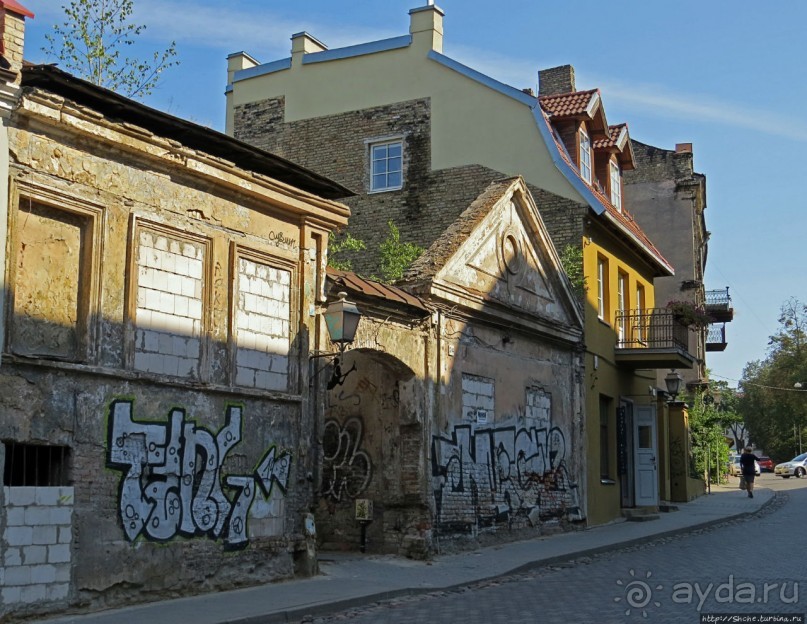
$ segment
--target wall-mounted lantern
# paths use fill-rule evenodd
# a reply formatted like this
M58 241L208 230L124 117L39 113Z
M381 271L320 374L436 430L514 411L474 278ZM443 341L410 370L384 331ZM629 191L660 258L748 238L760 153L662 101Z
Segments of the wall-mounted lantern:
M338 300L329 304L323 314L330 340L333 344L337 345L338 353L319 353L311 356L311 358L328 357L335 357L333 364L333 374L327 385L328 390L332 389L338 385L342 385L347 376L356 369L355 362L352 368L343 374L341 370L340 359L346 349L355 339L361 315L355 304L346 300L347 292L338 292Z
M664 379L668 394L672 395L672 402L674 402L680 391L683 378L675 369L671 369Z

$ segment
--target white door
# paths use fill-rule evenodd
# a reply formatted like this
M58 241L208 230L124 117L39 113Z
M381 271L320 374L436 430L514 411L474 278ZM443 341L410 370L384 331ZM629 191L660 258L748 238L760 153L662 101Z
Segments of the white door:
M656 413L655 406L634 406L634 430L635 506L658 506L657 440L656 427Z

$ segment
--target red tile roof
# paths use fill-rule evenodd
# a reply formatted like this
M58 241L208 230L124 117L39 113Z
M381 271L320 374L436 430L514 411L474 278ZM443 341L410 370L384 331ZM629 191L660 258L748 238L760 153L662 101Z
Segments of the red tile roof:
M612 125L608 127L609 136L606 138L595 139L593 142L593 146L595 149L600 148L615 147L622 131L627 128L627 123L622 123L624 124Z
M545 121L549 127L559 152L571 169L591 191L604 208L607 214L619 223L635 237L660 264L668 268L670 272L674 272L673 266L660 252L629 213L624 210L618 210L603 193L583 179L576 164L571 159L565 147L554 130L547 115L543 115Z
M542 108L552 119L564 117L583 115L587 113L593 99L599 96L599 89L572 92L563 94L540 96L539 101Z
M430 310L423 301L400 288L364 278L350 271L344 271L327 267L327 277L340 287L344 287L348 291L370 297L408 306L429 314Z
M15 0L0 0L0 6L4 7L7 10L30 18L34 18L34 14L19 3Z

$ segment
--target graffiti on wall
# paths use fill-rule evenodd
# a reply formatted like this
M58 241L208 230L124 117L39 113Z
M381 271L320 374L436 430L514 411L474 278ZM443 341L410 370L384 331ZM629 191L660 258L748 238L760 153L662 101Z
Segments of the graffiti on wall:
M581 520L578 486L569 473L567 466L565 436L559 427L523 428L510 427L494 428L474 428L468 424L454 427L451 437L433 436L432 466L438 527L448 530L467 530L501 523L512 524L517 517L528 519L530 523L555 518Z
M358 498L367 488L372 478L372 464L368 453L361 448L363 432L363 424L359 417L349 417L342 426L337 420L326 420L323 435L323 482L322 489L323 495L335 501Z
M127 539L134 541L138 536L157 541L166 541L179 536L207 536L212 539L222 539L228 547L245 547L248 542L247 519L258 488L267 499L276 484L284 495L288 486L291 458L287 452L278 453L274 445L267 450L251 474L224 475L223 466L228 454L242 440L242 407L230 405L226 410L224 426L215 434L187 419L183 409L171 409L168 422L136 421L132 419L132 400L118 400L111 403L108 426L108 467L121 471L119 513Z

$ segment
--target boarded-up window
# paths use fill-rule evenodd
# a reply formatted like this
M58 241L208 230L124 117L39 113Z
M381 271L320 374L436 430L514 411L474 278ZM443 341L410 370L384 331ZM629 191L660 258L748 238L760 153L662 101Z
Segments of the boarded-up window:
M262 389L285 391L288 386L290 341L291 337L291 272L239 256L237 263L237 281L236 306L234 323L236 347L235 370L235 381L237 385Z
M137 277L135 296L134 369L147 372L196 379L200 378L200 364L202 348L204 301L204 280L207 245L202 241L187 239L179 235L141 227L137 232L135 253Z
M70 360L83 359L88 299L84 282L89 263L91 240L91 218L35 202L25 198L20 204L16 222L15 242L16 246L11 341L13 351L20 354L42 356Z
M495 414L494 379L462 373L462 392L463 420L482 425L493 423Z

